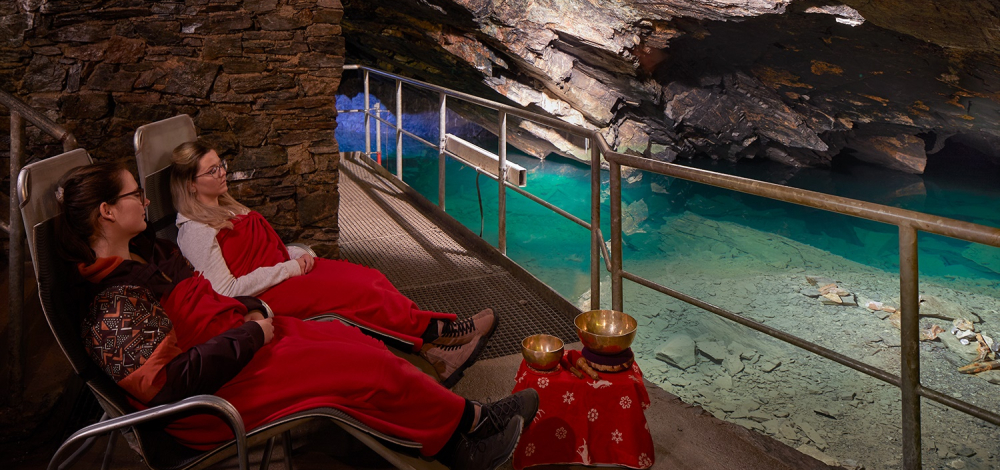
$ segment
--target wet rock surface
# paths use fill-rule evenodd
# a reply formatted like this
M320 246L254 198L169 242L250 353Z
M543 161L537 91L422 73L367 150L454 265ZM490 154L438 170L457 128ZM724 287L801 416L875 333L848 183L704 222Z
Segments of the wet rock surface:
M1000 47L992 34L998 7L985 0L938 6L929 0L911 3L846 1L845 5L775 0L740 2L661 1L591 2L587 1L493 2L467 0L406 0L398 2L346 0L344 26L349 59L475 94L515 103L600 132L617 149L667 161L698 156L724 159L767 158L793 167L829 165L839 155L852 155L902 172L921 173L928 159L947 143L960 142L985 154L995 155L1000 143L996 127L1000 105ZM547 131L515 124L519 133L510 142L538 158L551 152L585 158L581 142L559 148L541 144Z

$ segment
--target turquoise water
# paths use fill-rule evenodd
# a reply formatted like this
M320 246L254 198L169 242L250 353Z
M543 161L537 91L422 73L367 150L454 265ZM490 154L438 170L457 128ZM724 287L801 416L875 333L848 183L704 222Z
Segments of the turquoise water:
M667 260L685 250L666 228L665 221L686 214L729 223L806 244L838 256L898 275L898 231L897 227L724 190L651 173L635 171L623 180L623 206L636 222L627 229L622 257L627 269L630 260ZM1000 173L989 164L965 173L936 168L930 163L926 175L908 175L857 162L828 170L805 169L794 172L777 164L751 161L733 165L707 160L681 163L730 174L771 181L805 189L934 214L1000 228L1000 185L995 184ZM507 194L507 255L574 302L589 290L589 232L584 228L510 190ZM920 275L946 283L960 283L963 289L991 290L1000 284L1000 249L922 233L919 239ZM512 147L508 149L508 159L528 169L527 191L582 219L590 218L590 166L555 155L542 160L527 156ZM478 178L475 171L449 158L446 167L446 212L495 246L498 242L497 183L485 175ZM409 138L404 138L403 180L433 202L438 203L438 153ZM363 150L364 144L359 115L341 115L337 136L342 151ZM433 142L437 133L436 115L404 115L405 126ZM448 129L492 152L497 150L497 137L475 131L472 126L459 130L450 124ZM610 240L607 171L602 172L602 228L605 239ZM395 145L387 128L383 130L383 165L395 172ZM341 110L350 108L350 100L338 105ZM766 258L767 252L748 254Z

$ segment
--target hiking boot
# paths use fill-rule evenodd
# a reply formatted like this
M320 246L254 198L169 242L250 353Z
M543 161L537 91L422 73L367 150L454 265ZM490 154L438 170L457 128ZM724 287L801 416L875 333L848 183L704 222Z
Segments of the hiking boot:
M510 458L517 446L523 427L523 419L519 416L515 416L500 432L484 437L479 437L467 435L462 435L457 445L454 456L454 461L451 466L451 470L494 470Z
M463 375L465 370L474 363L483 350L486 344L486 340L480 336L467 343L456 345L443 345L429 344L421 348L420 355L432 365L440 377L441 384L447 388L451 388Z
M471 341L476 337L479 336L487 340L491 337L499 322L499 318L490 307L481 311L470 318L461 321L451 322L445 325L441 334L438 338L432 341L433 344L442 345L452 345L465 344Z
M501 432L510 420L514 417L522 417L525 427L532 422L539 407L539 395L535 389L527 388L493 403L481 404L480 420L472 434L479 436L487 436Z

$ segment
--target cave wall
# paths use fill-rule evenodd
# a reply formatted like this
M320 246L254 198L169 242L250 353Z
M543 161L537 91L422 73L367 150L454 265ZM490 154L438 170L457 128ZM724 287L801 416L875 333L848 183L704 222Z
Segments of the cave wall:
M526 107L601 132L614 148L667 161L683 158L747 159L766 158L794 167L830 165L833 159L844 154L906 173L922 173L928 157L949 142L958 142L1000 160L1000 42L997 37L998 7L988 0L902 2L754 0L740 2L681 0L602 2L587 0L492 1L488 0L344 0L348 61L355 61ZM522 149L541 158L551 151L581 158L583 148L546 149L543 134L520 126Z
M69 130L96 160L122 160L134 167L133 134L138 126L182 113L191 114L200 134L230 161L231 191L236 197L268 218L285 241L304 240L326 256L337 257L338 147L334 137L336 118L335 97L339 86L344 58L344 43L340 26L343 10L339 0L196 0L149 2L137 0L98 1L76 0L19 0L0 3L0 88L23 100ZM62 148L29 124L29 158L58 154ZM5 128L0 131L4 168L8 168L9 139Z

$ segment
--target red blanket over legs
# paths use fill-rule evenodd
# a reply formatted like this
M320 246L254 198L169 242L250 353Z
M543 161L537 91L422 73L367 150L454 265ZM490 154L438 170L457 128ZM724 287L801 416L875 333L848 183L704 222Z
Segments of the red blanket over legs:
M340 409L379 431L423 444L422 453L429 456L438 452L456 428L464 408L464 399L446 389L403 359L394 355L380 342L341 322L304 322L294 318L278 317L274 319L275 335L273 340L262 348L239 374L215 393L233 404L240 413L248 430L289 414L318 407L331 407ZM203 342L244 321L233 306L234 300L217 295L204 277L196 276L180 283L162 303L178 334L181 349ZM194 416L172 425L168 430L184 442L198 448L211 448L231 438L232 434L219 419L211 416Z
M305 318L326 313L334 313L379 332L414 344L414 350L418 350L422 344L420 336L433 318L455 321L456 315L418 309L416 304L399 292L383 274L376 270L344 261L317 258L314 269L307 274L291 278L275 286L258 296L268 304L276 314ZM260 267L269 267L288 260L289 256L284 245L269 223L257 211L233 219L234 228L220 230L217 238L230 271L237 277L245 275Z

